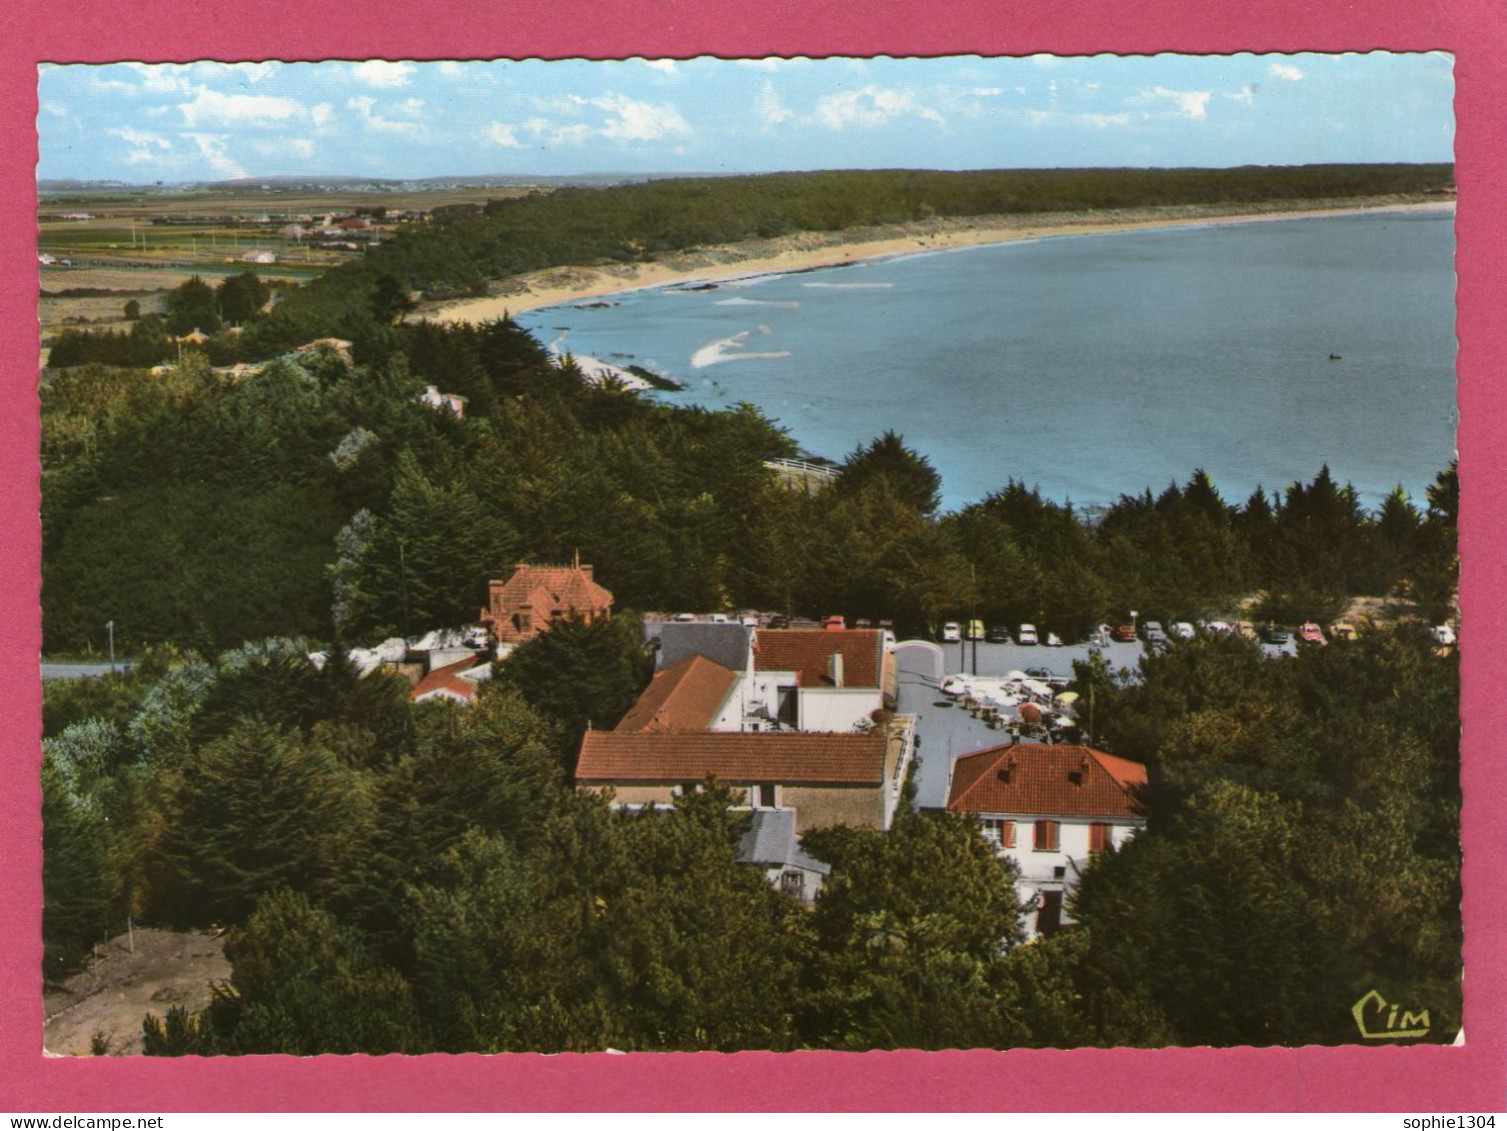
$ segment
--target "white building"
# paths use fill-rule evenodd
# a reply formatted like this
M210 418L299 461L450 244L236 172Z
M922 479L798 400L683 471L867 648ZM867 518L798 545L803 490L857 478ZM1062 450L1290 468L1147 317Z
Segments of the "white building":
M1068 921L1066 899L1091 859L1100 852L1119 847L1146 825L1140 798L1147 781L1144 765L1078 745L1008 744L958 758L954 766L947 807L949 811L976 815L999 854L1012 860L1020 871L1019 893L1029 908L1025 925L1028 935L1049 934Z
M764 630L728 623L668 623L651 625L650 638L658 641L658 671L666 671L697 655L731 672L714 716L698 726L717 731L758 731L845 732L867 729L878 712L894 707L896 670L893 655L883 632L876 630Z

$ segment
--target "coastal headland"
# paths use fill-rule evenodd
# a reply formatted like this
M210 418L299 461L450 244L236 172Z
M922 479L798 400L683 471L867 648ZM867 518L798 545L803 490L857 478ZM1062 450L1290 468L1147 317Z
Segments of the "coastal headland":
M630 291L829 268L869 259L1024 240L1160 228L1283 220L1313 215L1337 215L1391 211L1448 211L1454 209L1454 199L1422 194L1257 203L1240 203L943 218L826 232L805 232L773 239L753 240L690 249L641 264L564 265L507 277L491 283L488 296L420 304L408 319L452 323L480 323L512 314Z

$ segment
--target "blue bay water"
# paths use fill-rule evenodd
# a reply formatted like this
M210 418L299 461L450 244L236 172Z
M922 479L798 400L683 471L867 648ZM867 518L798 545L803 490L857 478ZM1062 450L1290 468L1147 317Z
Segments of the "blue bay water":
M576 354L647 366L689 384L666 401L717 407L750 401L780 423L807 452L838 459L889 428L929 458L943 477L945 507L956 508L1000 490L1012 476L1054 498L1092 506L1178 480L1202 466L1229 501L1241 503L1258 484L1270 491L1313 476L1325 462L1372 507L1398 483L1418 498L1455 453L1453 213L1411 211L1070 236L857 263L847 267L740 281L705 290L661 289L614 296L616 307L554 307L518 316L519 323Z

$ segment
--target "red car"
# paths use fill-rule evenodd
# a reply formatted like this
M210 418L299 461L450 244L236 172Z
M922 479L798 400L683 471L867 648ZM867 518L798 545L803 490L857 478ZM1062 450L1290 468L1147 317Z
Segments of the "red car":
M1114 640L1120 642L1133 643L1136 639L1136 634L1135 629L1132 625L1123 624L1115 626L1112 630L1112 636Z
M1302 624L1297 628L1296 633L1299 641L1303 643L1318 644L1322 645L1328 643L1317 623L1308 622Z

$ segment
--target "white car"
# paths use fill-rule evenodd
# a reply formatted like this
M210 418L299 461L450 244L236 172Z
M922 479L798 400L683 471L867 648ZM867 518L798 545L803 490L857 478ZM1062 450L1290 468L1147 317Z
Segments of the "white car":
M1022 624L1016 637L1018 645L1034 645L1038 644L1038 635L1036 627L1032 624Z
M1452 627L1448 623L1435 626L1431 629L1431 633L1436 643L1443 646L1448 646L1456 644L1456 635Z
M1045 641L1046 647L1063 647L1063 640L1055 633L1048 633Z
M1188 622L1174 622L1171 626L1171 635L1179 639L1186 640L1191 640L1195 638L1195 631L1193 625Z
M947 622L942 626L941 635L941 641L945 643L958 642L961 640L962 632L961 625L957 622Z

